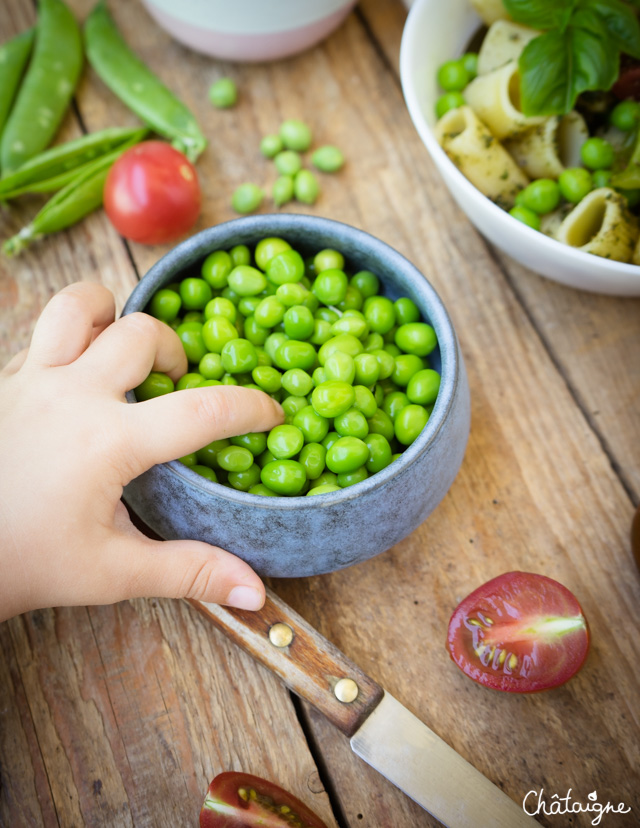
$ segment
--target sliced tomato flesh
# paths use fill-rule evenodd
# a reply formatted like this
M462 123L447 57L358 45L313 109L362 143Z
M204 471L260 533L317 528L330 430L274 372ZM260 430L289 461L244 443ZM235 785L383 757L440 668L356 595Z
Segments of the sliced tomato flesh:
M493 689L509 692L534 692L557 686L565 682L579 670L587 655L589 644L588 626L579 604L570 591L552 579L532 573L510 572L489 581L464 599L453 614L449 626L447 645L452 659L463 672L475 681Z

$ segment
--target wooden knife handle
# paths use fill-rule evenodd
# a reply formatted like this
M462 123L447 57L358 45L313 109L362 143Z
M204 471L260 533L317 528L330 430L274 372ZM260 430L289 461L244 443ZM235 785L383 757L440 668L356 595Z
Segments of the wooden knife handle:
M384 696L384 690L268 588L266 602L261 611L246 611L189 599L189 603L209 619L232 640L282 679L291 690L314 706L345 734L351 737Z

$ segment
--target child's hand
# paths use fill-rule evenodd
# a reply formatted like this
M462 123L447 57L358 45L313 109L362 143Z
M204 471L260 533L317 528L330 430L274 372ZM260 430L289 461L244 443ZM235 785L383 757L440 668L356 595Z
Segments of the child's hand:
M247 564L224 550L196 541L153 542L134 528L120 499L124 485L154 464L181 457L216 439L269 429L284 421L281 407L266 394L234 386L185 390L133 405L126 403L124 393L139 384L152 369L168 373L175 381L188 369L179 338L168 326L144 314L133 314L114 321L114 299L108 290L98 284L80 283L67 287L50 301L36 325L30 348L14 357L0 374L0 620L31 609L53 606L110 603L133 597L189 597L257 610L265 600L262 582Z

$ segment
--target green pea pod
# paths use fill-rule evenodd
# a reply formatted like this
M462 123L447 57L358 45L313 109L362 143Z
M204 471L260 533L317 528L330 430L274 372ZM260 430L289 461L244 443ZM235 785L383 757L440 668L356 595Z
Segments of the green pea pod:
M0 148L0 166L5 174L12 172L47 147L51 142L67 109L79 78L83 62L81 33L74 16L62 0L39 0L39 18L32 58L5 127Z
M84 29L86 52L90 63L107 86L152 129L172 142L173 146L185 154L194 163L207 144L192 113L151 71L128 47L109 13L104 0L100 0L88 17Z
M33 241L71 226L102 205L104 185L110 168L124 151L139 141L132 140L88 165L70 183L51 198L29 224L13 237L4 242L2 250L9 257L19 254Z
M31 53L35 30L32 28L17 36L0 46L0 136L1 136L15 97L27 62Z
M87 165L92 163L107 153L126 143L141 141L148 132L148 128L132 127L105 129L54 147L36 156L13 173L0 179L0 200L8 200L25 193L50 192L61 189L73 180Z

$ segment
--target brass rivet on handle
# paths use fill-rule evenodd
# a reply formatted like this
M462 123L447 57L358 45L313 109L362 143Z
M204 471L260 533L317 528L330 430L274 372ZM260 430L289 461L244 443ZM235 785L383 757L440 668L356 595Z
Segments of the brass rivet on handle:
M271 626L268 633L270 642L275 646L279 648L284 648L290 645L294 637L294 632L290 626L282 622L278 622Z
M336 684L334 688L334 694L339 701L345 703L351 703L356 700L359 690L357 683L352 678L341 678Z

